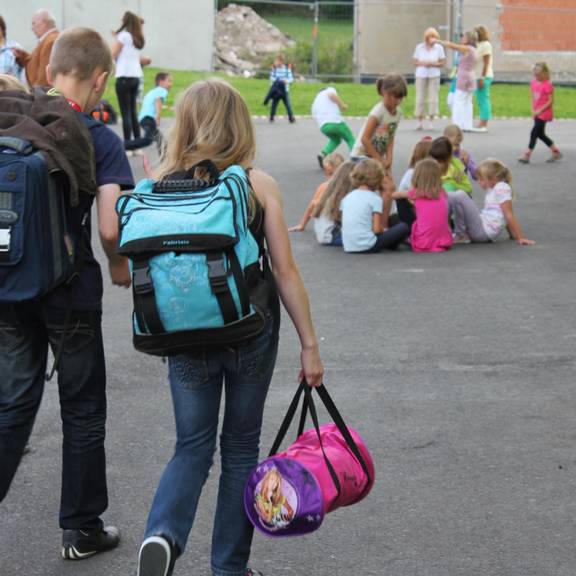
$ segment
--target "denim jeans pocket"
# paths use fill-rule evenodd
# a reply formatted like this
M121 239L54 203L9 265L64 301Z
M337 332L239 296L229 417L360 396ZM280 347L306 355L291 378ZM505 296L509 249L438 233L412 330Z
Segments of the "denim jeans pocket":
M59 347L64 333L64 342L62 352L67 355L73 355L77 354L88 347L94 342L96 335L96 329L89 321L74 316L67 327L60 324L49 324L48 327L51 344L54 347Z
M209 381L209 371L205 353L201 352L182 354L169 358L169 375L171 383L175 386L188 389L193 389L201 387Z
M246 376L258 378L264 377L269 372L271 364L275 361L277 336L274 332L274 323L273 318L269 316L262 332L256 337L242 346L238 348L238 371Z

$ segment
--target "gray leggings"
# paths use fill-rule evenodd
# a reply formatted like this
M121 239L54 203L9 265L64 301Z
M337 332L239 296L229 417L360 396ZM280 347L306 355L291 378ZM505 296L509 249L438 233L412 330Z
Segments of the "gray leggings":
M457 190L448 194L450 207L454 216L454 235L461 236L467 235L472 242L491 242L491 238L487 234L485 230L480 216L480 212L471 198L467 193L461 190Z

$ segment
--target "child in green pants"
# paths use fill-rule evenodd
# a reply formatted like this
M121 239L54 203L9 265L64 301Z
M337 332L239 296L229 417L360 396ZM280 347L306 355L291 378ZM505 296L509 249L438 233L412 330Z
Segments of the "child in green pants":
M346 110L347 106L339 97L334 87L328 87L321 90L317 95L312 106L312 114L319 126L321 131L329 140L320 153L317 158L321 168L323 168L323 161L324 157L335 151L344 139L351 151L354 145L355 138L350 128L344 121L341 112Z

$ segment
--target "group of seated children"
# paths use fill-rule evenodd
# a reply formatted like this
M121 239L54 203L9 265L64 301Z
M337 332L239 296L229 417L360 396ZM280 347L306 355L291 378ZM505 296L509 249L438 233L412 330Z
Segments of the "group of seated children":
M426 138L416 143L409 166L397 189L390 174L380 162L372 158L362 158L346 161L337 153L327 154L323 163L327 181L320 185L300 221L291 231L302 231L312 217L317 240L320 244L343 247L345 252L370 253L397 248L400 244L409 243L414 252L441 252L447 250L455 243L492 242L506 229L509 235L521 245L530 245L535 243L525 238L512 210L511 175L509 169L497 159L487 159L477 166L467 152L461 148L463 136L457 125L450 125L445 130L443 136L435 139ZM483 209L478 209L472 199L472 177L486 193ZM397 213L387 217L386 207L396 200Z

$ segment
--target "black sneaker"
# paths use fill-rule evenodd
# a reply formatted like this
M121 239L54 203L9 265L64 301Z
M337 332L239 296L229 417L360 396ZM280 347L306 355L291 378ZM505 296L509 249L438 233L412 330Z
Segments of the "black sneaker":
M261 572L250 568L246 570L245 576L263 576L265 575Z
M117 527L109 526L96 531L74 530L63 530L62 553L62 558L70 560L81 560L92 556L98 553L113 549L118 546L120 539L120 533Z
M173 548L168 540L162 536L152 536L145 539L140 549L137 576L170 576L173 571L175 559Z
M324 161L324 155L320 154L318 154L317 157L318 162L321 170L324 170L323 159Z

